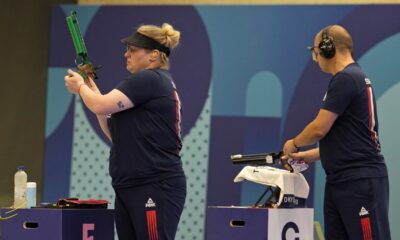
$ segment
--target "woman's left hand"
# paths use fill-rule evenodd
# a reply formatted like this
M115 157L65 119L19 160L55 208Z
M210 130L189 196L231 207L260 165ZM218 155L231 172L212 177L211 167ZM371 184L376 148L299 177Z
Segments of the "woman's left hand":
M69 74L64 77L65 83L65 85L70 92L74 94L79 94L80 87L85 83L82 77L79 73L72 71L74 70L68 69L67 74Z

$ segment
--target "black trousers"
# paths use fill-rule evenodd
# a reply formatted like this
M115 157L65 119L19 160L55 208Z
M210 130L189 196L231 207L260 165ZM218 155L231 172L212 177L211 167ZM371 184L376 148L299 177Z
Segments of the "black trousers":
M175 177L172 178L148 184L120 189L115 189L116 196L115 203L115 215L116 227L119 240L174 240L180 217L184 206L186 195L186 177Z
M391 240L388 216L389 196L389 188L388 177L383 178L367 178L335 184L326 183L325 189L324 208L325 235L327 240L380 240Z

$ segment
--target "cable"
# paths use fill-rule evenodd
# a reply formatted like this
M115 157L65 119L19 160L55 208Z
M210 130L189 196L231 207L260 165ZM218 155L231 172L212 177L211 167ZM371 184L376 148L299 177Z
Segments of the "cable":
M13 205L8 208L10 208L12 209L6 212L5 211L5 215L7 215L16 211L19 209L22 209L24 206L23 202L21 205L16 207ZM17 216L18 214L19 213L14 213L14 214L10 216L4 217L0 215L0 220L8 220Z

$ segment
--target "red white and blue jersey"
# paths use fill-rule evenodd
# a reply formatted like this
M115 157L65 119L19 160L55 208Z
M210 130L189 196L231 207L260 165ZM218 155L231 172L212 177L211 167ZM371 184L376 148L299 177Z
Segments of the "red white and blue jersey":
M322 108L331 112L336 113L338 117L328 133L324 138L320 140L320 154L322 165L326 172L327 176L327 182L334 183L368 177L380 177L387 176L387 170L381 150L378 134L378 122L376 104L371 85L371 82L362 71L357 62L349 65L343 70L335 75L330 82L325 96L323 101Z
M109 124L112 140L112 145L110 155L110 164L109 168L113 186L117 188L122 187L126 187L153 182L176 176L184 176L180 155L180 151L182 147L181 130L181 103L174 83L169 71L158 69L149 69L138 72L132 75L119 84L116 88L127 96L132 102L135 107L116 113L112 114Z

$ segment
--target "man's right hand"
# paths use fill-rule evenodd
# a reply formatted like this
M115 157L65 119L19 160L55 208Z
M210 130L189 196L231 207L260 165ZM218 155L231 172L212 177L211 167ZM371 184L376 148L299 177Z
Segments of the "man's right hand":
M286 141L284 145L283 150L284 155L288 155L290 154L298 151L298 148L295 146L294 141L295 140L291 139L287 141Z

